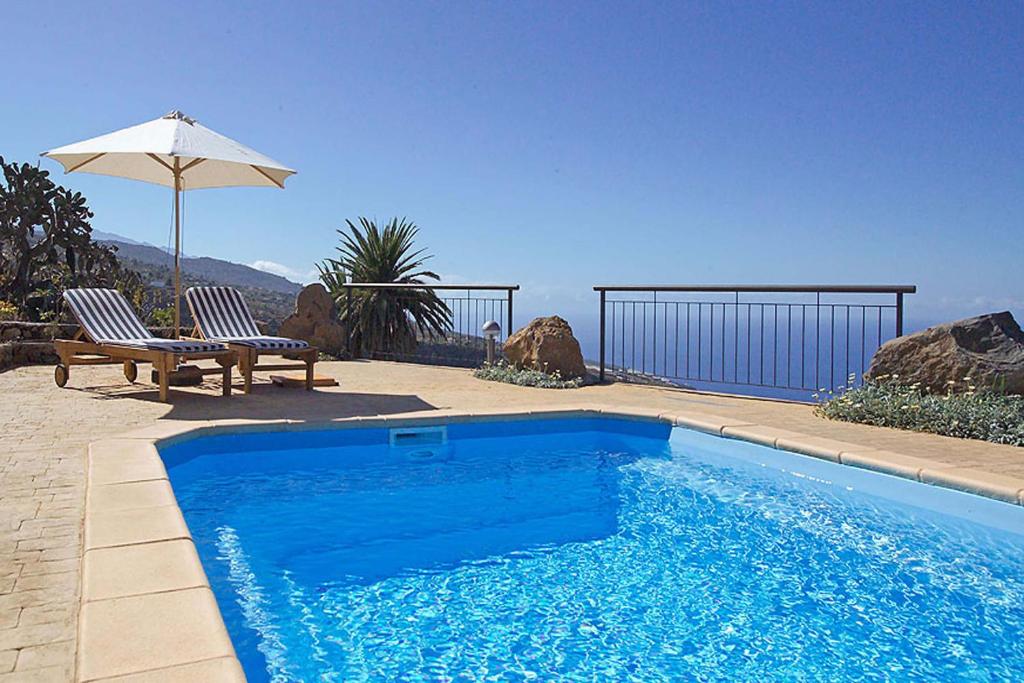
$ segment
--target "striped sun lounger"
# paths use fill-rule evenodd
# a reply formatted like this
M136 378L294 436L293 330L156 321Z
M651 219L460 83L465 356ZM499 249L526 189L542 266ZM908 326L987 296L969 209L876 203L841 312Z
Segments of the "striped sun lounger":
M306 389L313 389L314 367L319 352L305 341L261 334L240 292L230 287L214 286L210 287L192 287L186 290L185 297L192 314L198 335L205 340L223 343L238 354L240 371L243 376L245 393L250 392L252 383L253 370L282 370L304 368L306 372ZM281 356L301 360L301 364L259 365L258 360L261 355Z
M167 401L170 372L176 369L179 357L190 360L213 359L222 367L214 371L223 375L225 396L230 394L231 368L235 363L235 354L223 344L199 340L166 339L155 337L145 326L119 291L111 289L84 288L66 290L62 296L80 325L80 329L74 340L55 340L55 346L61 361L55 370L55 382L62 387L67 384L70 365L85 365L123 363L126 378L133 383L137 377L137 362L150 362L158 373L160 400Z

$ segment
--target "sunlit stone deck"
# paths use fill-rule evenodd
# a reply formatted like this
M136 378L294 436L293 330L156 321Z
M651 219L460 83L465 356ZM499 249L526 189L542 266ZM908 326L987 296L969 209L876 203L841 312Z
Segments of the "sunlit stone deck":
M670 417L690 426L850 464L973 491L1020 504L1024 486L1024 449L821 420L805 405L718 396L663 388L627 385L605 385L565 391L531 389L476 381L467 370L377 362L349 362L319 364L318 372L338 377L341 386L311 392L276 388L262 381L249 396L220 397L220 386L172 391L171 404L158 403L155 386L126 386L117 368L76 366L66 389L54 387L51 367L28 367L0 373L0 681L62 681L91 678L76 668L79 633L86 481L86 451L88 443L129 433L171 433L214 422L239 423L286 420L301 423L364 417L475 414L561 409L611 410ZM207 657L204 662L155 671L144 680L187 680L191 677L231 678L233 669L225 658ZM154 670L141 656L135 671ZM194 592L180 591L183 601L194 597Z

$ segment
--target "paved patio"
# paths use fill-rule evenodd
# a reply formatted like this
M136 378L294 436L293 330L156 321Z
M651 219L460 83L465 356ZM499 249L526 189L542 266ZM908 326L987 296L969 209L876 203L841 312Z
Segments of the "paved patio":
M947 484L966 478L986 484L991 495L1020 496L1014 480L1024 480L1024 449L826 421L816 417L809 406L701 394L662 388L625 385L594 386L572 391L541 390L480 382L466 370L376 362L321 363L319 372L339 378L341 386L310 393L258 383L252 395L221 398L218 386L173 391L171 404L157 403L155 386L126 386L117 368L76 366L66 389L54 387L51 367L21 368L0 374L0 580L0 681L65 681L74 679L85 488L85 447L89 442L155 424L195 424L212 420L273 420L317 421L350 417L429 413L433 411L498 412L568 406L638 410L707 417L709 424L735 423L735 435L786 448L792 437L829 457L837 441L857 445L847 453L851 462L887 460L895 466L919 468L922 460L942 476L934 479Z

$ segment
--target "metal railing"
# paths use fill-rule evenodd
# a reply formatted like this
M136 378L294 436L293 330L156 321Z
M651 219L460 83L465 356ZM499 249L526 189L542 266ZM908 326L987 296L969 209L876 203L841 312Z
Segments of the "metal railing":
M832 390L847 384L852 374L858 383L875 351L884 341L903 334L904 295L917 292L913 285L620 285L594 287L600 296L600 376L603 381L608 371L623 375L646 375L675 381L779 390L807 391Z
M520 289L520 285L496 284L440 284L370 283L345 283L346 296L344 305L347 311L351 311L353 290L365 289L400 290L404 289L427 290L444 293L437 296L448 308L451 314L451 327L442 334L425 334L420 337L417 350L412 353L374 352L374 357L397 360L472 367L480 365L486 356L486 348L481 329L487 320L496 320L503 326L498 341L504 341L513 329L513 294ZM350 330L349 351L353 351Z

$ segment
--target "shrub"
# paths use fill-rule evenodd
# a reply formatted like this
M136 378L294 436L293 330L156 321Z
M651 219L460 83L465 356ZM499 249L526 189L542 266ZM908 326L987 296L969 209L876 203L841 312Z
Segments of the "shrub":
M17 320L19 315L18 307L8 301L0 300L0 321L8 321Z
M504 361L500 361L494 364L486 364L474 372L474 376L480 379L507 383L522 386L557 389L579 388L583 383L583 378L562 379L558 372L550 374L538 370L522 369L510 365Z
M61 293L70 287L115 287L123 292L130 301L141 296L143 286L137 274L121 266L115 255L115 249L92 241L92 214L82 194L54 184L47 171L31 165L8 162L0 156L0 297L16 306L21 316L28 321L52 321L58 319L62 308Z
M151 325L158 328L174 328L174 306L154 308L150 313L148 320Z
M926 393L916 384L908 385L900 384L898 376L866 382L863 386L848 389L821 402L816 409L816 414L830 419L958 437L983 440L1001 444L1024 446L1024 397L989 391L976 391L968 377L961 388L967 390L960 393L954 393L955 385L945 394Z

